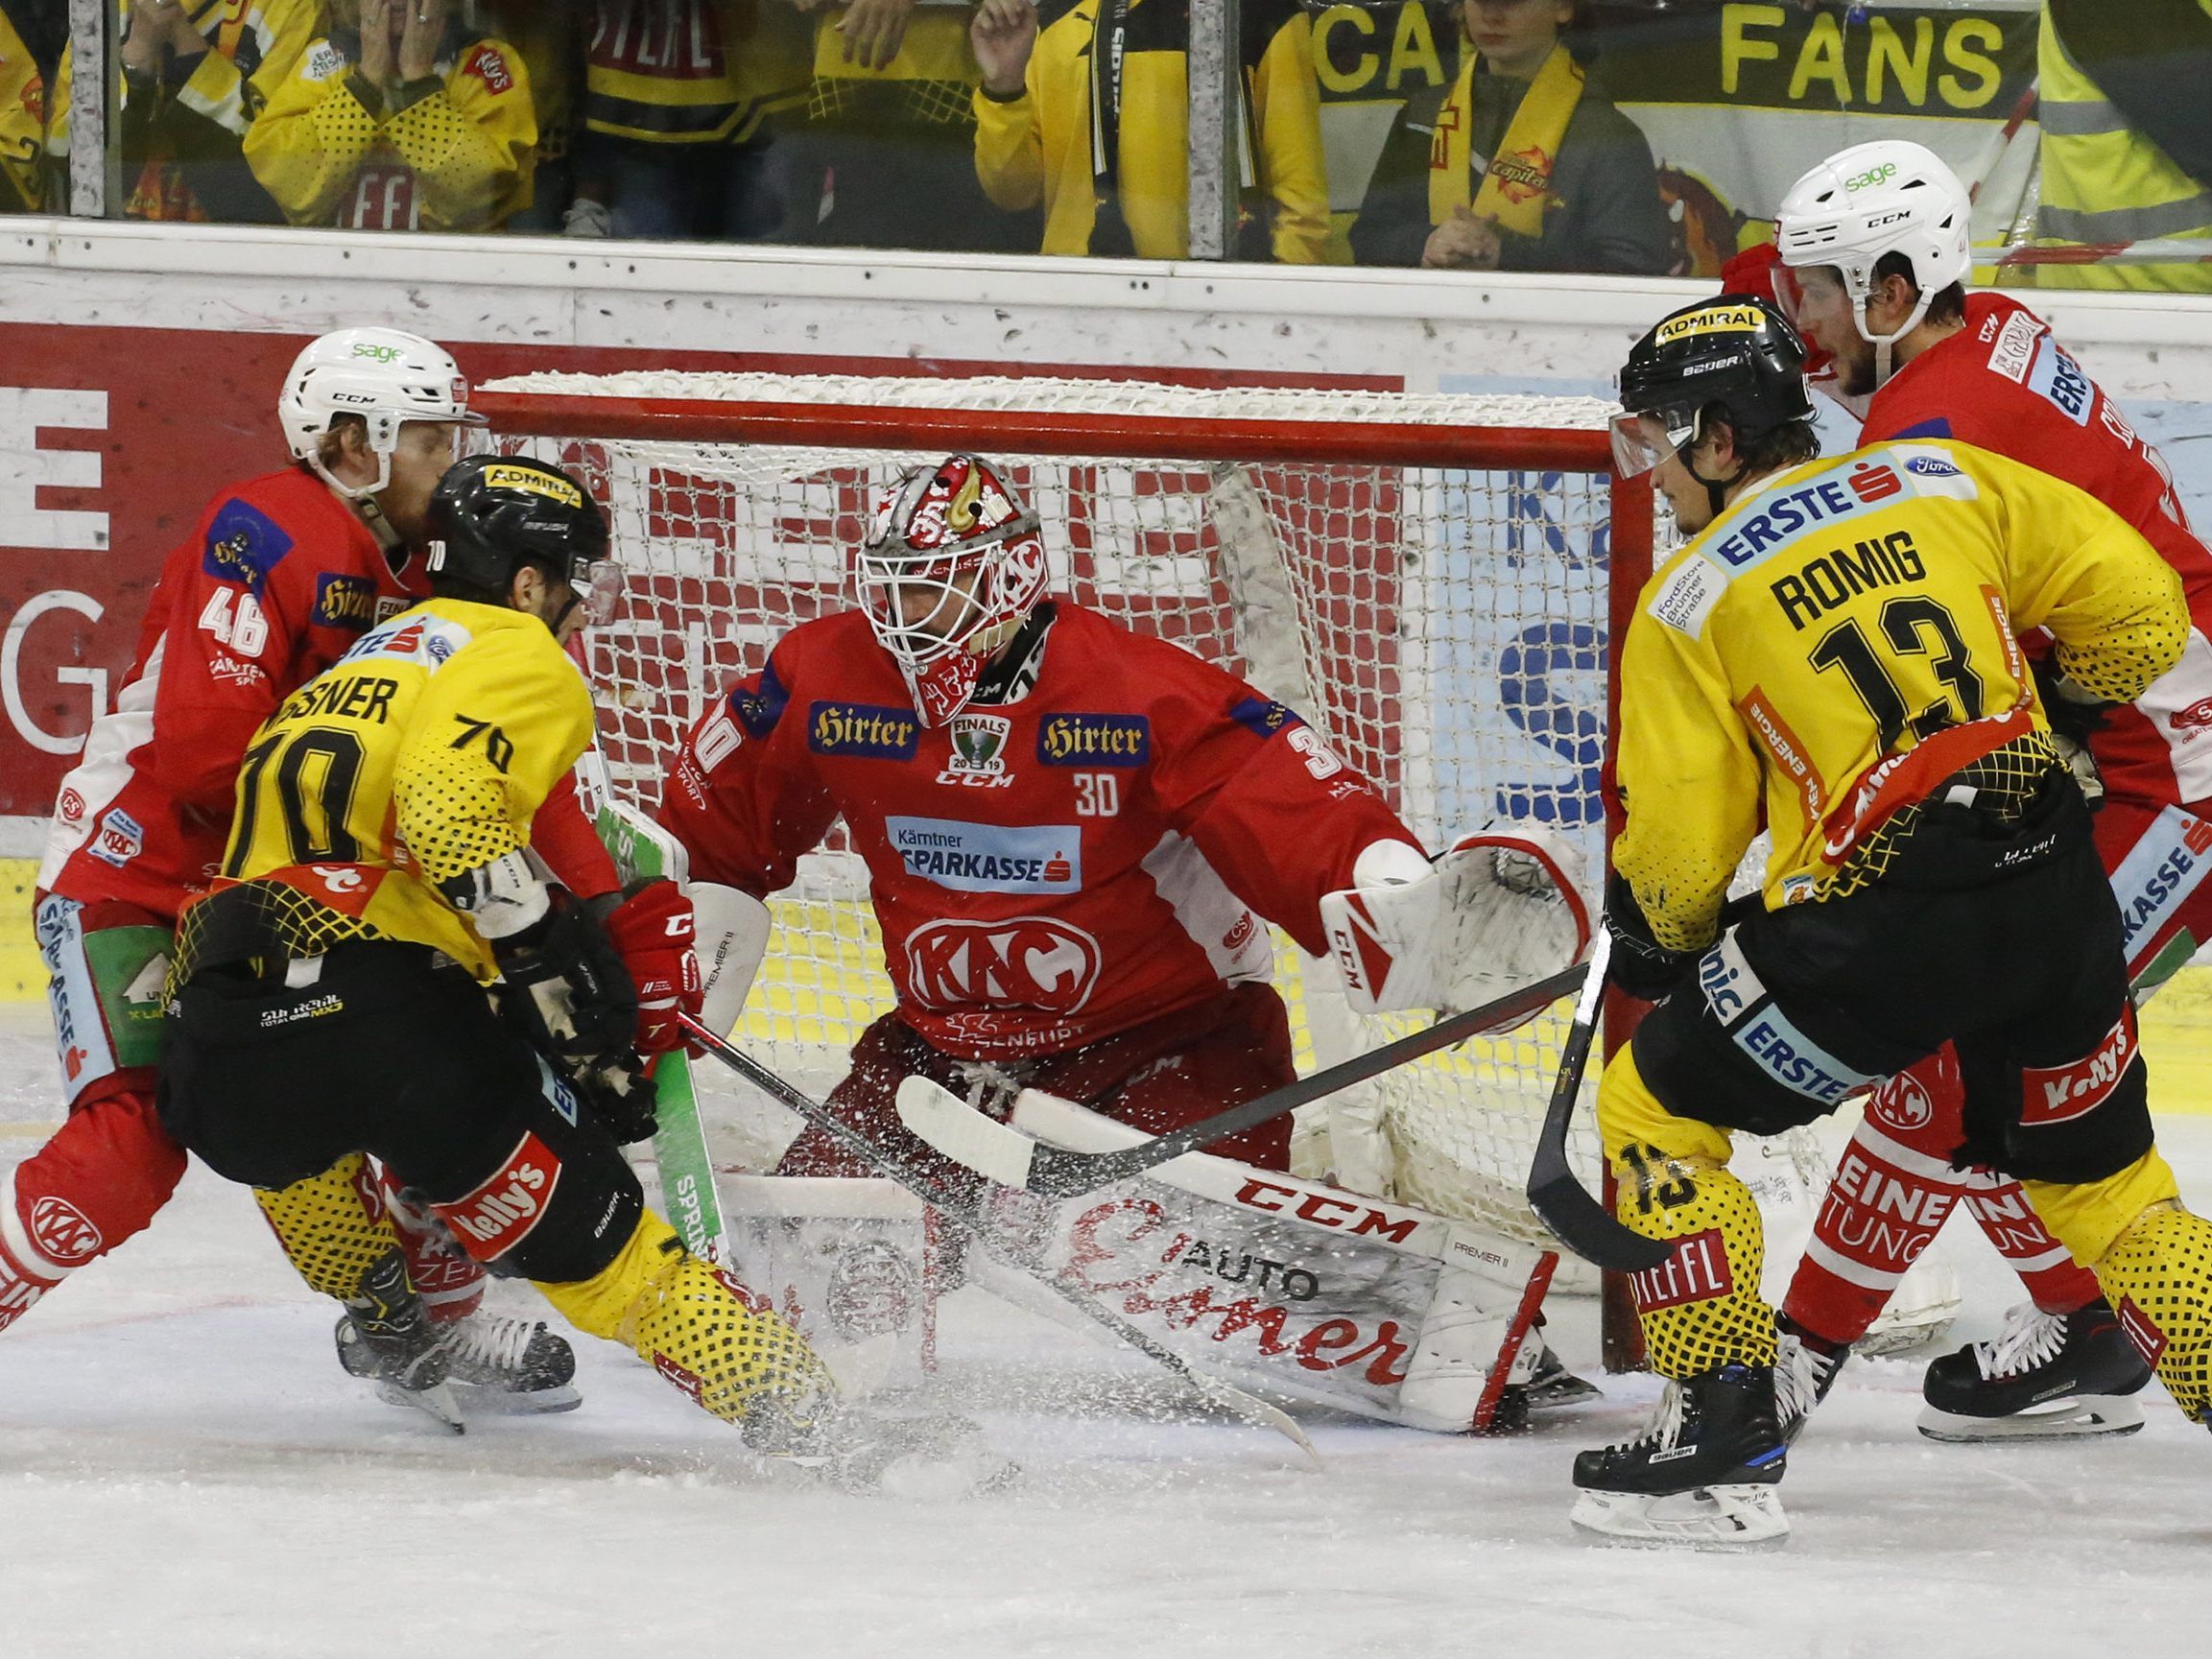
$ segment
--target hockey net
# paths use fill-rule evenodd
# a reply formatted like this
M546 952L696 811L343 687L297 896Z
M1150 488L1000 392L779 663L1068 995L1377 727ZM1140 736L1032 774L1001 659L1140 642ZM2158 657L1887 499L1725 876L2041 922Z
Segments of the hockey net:
M904 466L964 448L1000 460L1043 519L1056 592L1229 668L1305 715L1432 847L1488 819L1536 820L1576 841L1593 888L1603 867L1610 630L1651 566L1650 491L1612 483L1602 401L1324 391L1209 390L1113 381L795 377L666 373L602 376L539 373L489 383L480 400L503 444L581 470L608 508L627 578L623 614L593 633L588 653L612 789L650 809L671 752L704 706L795 625L851 604L848 564L876 492ZM1565 1007L1507 1038L1472 1044L1308 1110L1296 1141L1300 1170L1541 1239L1521 1192L1564 1031ZM765 1062L820 1089L840 1078L850 1043L892 1001L861 864L837 832L801 864L799 881L773 903L776 934L740 1032ZM1350 1016L1331 970L1277 937L1277 984L1291 1007L1302 1070L1326 1063L1405 1028ZM1596 1182L1598 1158L1585 1111L1573 1151L1585 1179Z

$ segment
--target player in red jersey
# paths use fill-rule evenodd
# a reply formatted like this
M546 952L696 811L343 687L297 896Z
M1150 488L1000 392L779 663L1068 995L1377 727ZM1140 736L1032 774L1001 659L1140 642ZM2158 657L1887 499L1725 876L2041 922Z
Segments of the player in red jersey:
M1796 183L1779 209L1773 290L1814 348L1833 359L1831 395L1863 415L1862 441L1930 437L1959 439L2020 461L2082 488L2118 510L2180 574L2195 624L2180 662L2131 705L2093 705L2046 669L2038 676L2054 728L2083 753L2076 768L2096 800L2095 840L2121 904L2128 959L2139 1003L2212 935L2212 552L2190 529L2163 462L2033 312L2004 294L1966 294L1968 194L1939 159L1916 144L1884 140L1842 151ZM1878 1088L1837 1173L1782 1310L1800 1410L1824 1392L1844 1351L1874 1321L1900 1278L1961 1199L2031 1292L1996 1341L1968 1346L1930 1365L1921 1431L1941 1439L2125 1433L2142 1422L2130 1395L2152 1376L2093 1280L2042 1227L2017 1183L1984 1167L1965 1139L1957 1067L1947 1049ZM1757 261L1731 267L1731 287L1757 292Z
M830 1104L876 1143L946 1178L970 1180L907 1133L893 1112L897 1084L916 1074L990 1107L1039 1089L1152 1134L1170 1130L1296 1078L1288 1013L1270 984L1272 920L1313 955L1345 957L1324 917L1324 901L1350 889L1378 896L1391 965L1351 964L1370 1005L1418 1007L1481 1000L1466 976L1540 934L1544 972L1561 966L1587 938L1580 904L1547 842L1508 837L1525 893L1501 887L1514 875L1472 854L1481 898L1468 907L1377 793L1350 771L1298 715L1219 667L1046 592L1046 556L1037 522L991 462L958 455L909 472L883 501L856 564L862 607L799 626L696 727L670 772L659 819L687 851L699 925L710 1023L733 1024L770 931L764 903L839 817L866 865L897 1006L863 1032ZM1291 1126L1285 1117L1218 1143L1211 1151L1272 1171L1287 1167ZM812 1127L784 1153L777 1173L797 1176L870 1173ZM1471 917L1487 902L1512 916L1503 927Z
M36 932L46 965L69 1117L46 1146L0 1177L0 1329L11 1323L65 1275L141 1231L173 1191L186 1161L155 1114L155 1058L161 1023L160 993L177 915L205 886L225 849L238 768L250 735L289 694L340 657L368 628L428 594L420 549L430 493L472 424L465 381L442 347L393 329L354 328L321 337L303 351L288 374L278 408L295 464L219 493L189 538L169 556L149 604L133 667L61 788L36 894ZM566 1343L476 1312L483 1271L417 1227L410 1268L434 1315L459 1319L452 1340L499 1404L573 1405ZM585 896L612 889L615 876L569 791L539 848ZM398 1195L375 1191L365 1204L398 1203ZM341 1323L341 1358L354 1351Z

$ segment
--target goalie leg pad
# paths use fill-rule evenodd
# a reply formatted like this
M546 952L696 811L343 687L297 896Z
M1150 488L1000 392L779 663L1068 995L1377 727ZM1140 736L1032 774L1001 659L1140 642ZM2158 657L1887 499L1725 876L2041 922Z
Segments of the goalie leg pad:
M749 1285L779 1311L823 1360L846 1398L918 1384L931 1362L939 1278L927 1211L920 1199L886 1178L733 1176L721 1181L733 1262Z
M1673 1256L1656 1268L1629 1276L1652 1370L1669 1378L1687 1379L1732 1362L1772 1366L1777 1354L1773 1312L1760 1297L1764 1235L1757 1202L1745 1183L1728 1170L1729 1137L1718 1128L1670 1112L1645 1082L1631 1043L1618 1051L1601 1079L1597 1115L1605 1153L1617 1183L1616 1215L1624 1225L1649 1238L1677 1241Z
M794 1413L809 1413L836 1395L828 1372L801 1337L758 1295L730 1275L691 1257L668 1223L647 1210L611 1262L599 1274L579 1283L538 1283L537 1289L578 1330L625 1344L698 1405L720 1419L743 1425L756 1410L773 1402Z
M1040 1258L1197 1364L1272 1390L1391 1422L1444 1433L1496 1428L1506 1389L1534 1364L1533 1321L1557 1256L1420 1211L1200 1152L1162 1165L1144 1177L1081 1197L1058 1201L1011 1193L992 1213L1002 1254ZM1080 1150L1111 1150L1142 1137L1134 1130L1056 1097L1024 1091L1013 1119L1026 1133Z

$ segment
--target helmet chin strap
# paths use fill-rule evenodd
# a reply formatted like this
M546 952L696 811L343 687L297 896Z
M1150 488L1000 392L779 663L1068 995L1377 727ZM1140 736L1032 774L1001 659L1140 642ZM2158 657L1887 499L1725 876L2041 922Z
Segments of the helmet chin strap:
M1858 296L1854 305L1854 320L1860 335L1874 347L1874 388L1878 391L1889 381L1897 367L1893 362L1893 346L1922 322L1930 307L1933 296L1923 289L1917 293L1915 306L1903 323L1892 332L1878 336L1871 332L1867 320L1867 305L1870 295Z

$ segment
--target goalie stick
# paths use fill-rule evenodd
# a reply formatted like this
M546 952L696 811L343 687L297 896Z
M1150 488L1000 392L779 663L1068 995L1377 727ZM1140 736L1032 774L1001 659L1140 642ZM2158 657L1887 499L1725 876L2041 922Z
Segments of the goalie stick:
M1650 1239L1623 1225L1580 1183L1567 1160L1566 1138L1592 1044L1600 998L1607 977L1612 942L1611 932L1600 927L1530 1171L1526 1196L1539 1218L1564 1245L1602 1269L1625 1275L1656 1268L1673 1253L1672 1242Z
M1585 984L1585 966L1578 963L1516 991L1173 1131L1119 1151L1086 1153L1045 1145L973 1108L926 1078L908 1077L896 1092L897 1110L906 1126L931 1147L999 1184L1053 1197L1076 1197L1131 1176L1419 1057L1540 1009Z
M963 1203L934 1179L880 1149L829 1109L751 1058L686 1013L678 1016L686 1034L728 1068L953 1221L988 1254L989 1230L977 1209ZM1198 1393L1247 1423L1273 1431L1296 1443L1318 1469L1324 1465L1308 1436L1286 1413L1240 1388L1201 1373L1186 1361L1058 1279L1007 1263L1069 1305L1086 1318L1177 1375Z

